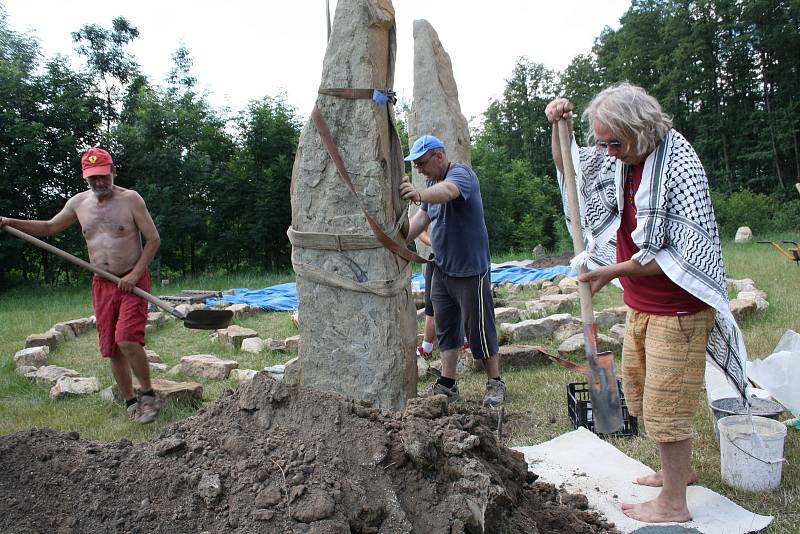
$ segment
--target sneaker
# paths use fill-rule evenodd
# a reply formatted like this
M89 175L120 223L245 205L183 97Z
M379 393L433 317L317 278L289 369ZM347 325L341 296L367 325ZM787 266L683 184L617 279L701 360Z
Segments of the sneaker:
M436 395L445 395L449 404L459 399L458 387L456 383L452 388L448 388L437 381L430 385L427 389L417 396L421 398L427 398Z
M133 421L142 424L152 423L157 417L161 408L161 402L155 397L147 395L142 397L139 401L128 409L129 416ZM134 413L131 417L131 408L134 408Z
M417 353L419 357L421 357L426 360L431 358L432 356L432 351L428 352L425 351L421 345L417 347Z
M138 416L139 404L139 402L135 402L135 403L127 407L127 415L129 419L133 422L135 421Z
M493 407L502 405L505 399L507 388L504 382L493 379L489 379L486 386L486 390L483 402L484 407Z

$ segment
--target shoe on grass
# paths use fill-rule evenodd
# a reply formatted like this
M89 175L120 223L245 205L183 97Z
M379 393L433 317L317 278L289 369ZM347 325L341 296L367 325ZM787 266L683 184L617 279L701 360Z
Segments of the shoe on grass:
M437 395L445 395L449 404L459 399L458 384L454 384L452 388L448 388L437 381L430 385L427 389L418 395L421 398L428 398Z
M489 379L487 383L483 403L483 407L494 407L502 405L505 399L507 388L504 382L500 380Z
M139 401L132 405L127 409L129 419L134 422L141 424L145 424L153 422L157 417L161 408L161 403L156 397L145 395L140 398Z

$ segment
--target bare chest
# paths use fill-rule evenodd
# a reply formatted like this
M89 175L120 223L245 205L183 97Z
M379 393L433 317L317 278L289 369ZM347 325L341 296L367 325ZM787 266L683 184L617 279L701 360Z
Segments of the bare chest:
M84 237L88 241L103 237L124 238L138 233L131 209L120 199L114 199L101 203L97 202L95 198L89 198L76 209L76 214L80 223Z

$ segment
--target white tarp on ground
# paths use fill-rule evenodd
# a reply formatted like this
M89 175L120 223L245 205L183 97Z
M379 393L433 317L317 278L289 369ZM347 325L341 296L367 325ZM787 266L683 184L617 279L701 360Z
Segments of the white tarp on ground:
M565 491L585 494L592 508L604 514L622 533L629 533L647 525L623 515L620 504L641 502L655 498L659 492L659 488L642 486L632 483L637 477L653 473L652 469L626 455L588 430L580 428L547 442L534 446L514 448L524 454L530 468L544 480L559 486L563 483ZM687 528L694 528L705 534L743 534L762 530L772 522L773 517L751 513L728 499L706 488L696 485L688 488L687 495L688 506L694 520L680 524Z
M769 392L772 397L793 413L794 417L800 417L800 334L788 329L775 348L774 353L762 360L747 361L747 377L761 388Z

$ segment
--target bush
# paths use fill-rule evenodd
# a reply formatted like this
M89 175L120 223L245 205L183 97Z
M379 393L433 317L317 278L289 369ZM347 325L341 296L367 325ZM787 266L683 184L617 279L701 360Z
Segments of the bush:
M749 226L754 234L800 230L800 201L781 202L761 193L754 193L746 189L726 195L720 192L712 192L712 201L718 226L723 237L733 237L740 226Z

